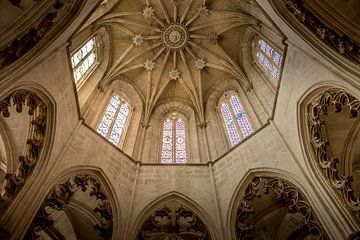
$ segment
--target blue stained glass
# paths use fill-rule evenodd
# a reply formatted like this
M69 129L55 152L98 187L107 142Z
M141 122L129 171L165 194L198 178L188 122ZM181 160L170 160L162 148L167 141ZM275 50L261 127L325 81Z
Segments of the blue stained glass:
M127 119L129 111L129 105L125 102L121 102L119 95L113 95L106 110L100 123L97 130L100 134L108 139L112 144L118 145L122 136Z
M106 137L109 131L111 125L114 119L117 109L120 104L120 100L119 96L116 95L112 96L112 97L100 123L97 130L99 133L105 137Z
M186 144L185 128L186 128L185 122L181 119L177 119L173 118L174 119L166 119L163 123L162 143L161 152L161 163L186 163L187 159Z
M161 158L161 163L172 163L173 152L172 148L173 146L172 142L173 128L173 122L169 119L168 119L163 122L163 134L162 139Z
M234 113L241 132L244 137L246 137L253 133L253 129L251 124L246 115L238 97L239 96L233 95L230 99L231 104Z
M281 66L282 59L282 55L276 51L265 41L261 39L260 39L258 43L259 45L259 49L260 49L256 54L257 60L258 62L268 74L271 77L275 80L278 80L279 76L279 69Z
M181 119L177 119L179 120L176 120L176 133L175 131L176 136L176 140L175 159L176 157L175 162L178 163L186 163L186 157L187 159L186 153L185 134L185 123Z
M222 103L221 108L221 113L223 118L230 142L231 146L233 146L240 142L240 136L236 128L234 119L230 111L230 109L227 103Z

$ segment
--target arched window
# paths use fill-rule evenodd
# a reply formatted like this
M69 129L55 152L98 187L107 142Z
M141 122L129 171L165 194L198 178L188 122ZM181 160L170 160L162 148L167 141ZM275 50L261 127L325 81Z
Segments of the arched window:
M113 95L111 98L109 103L106 109L101 121L98 126L97 131L99 133L106 138L112 143L118 146L120 145L121 140L123 140L125 133L125 128L129 119L130 111L130 105L125 101L118 95Z
M279 75L282 61L282 55L277 51L267 42L263 39L257 39L256 50L256 55L257 61L261 67L272 79L276 81L279 79Z
M161 163L186 163L187 159L186 144L186 124L184 120L180 117L174 116L164 120L162 126L162 134L161 157Z
M243 139L253 133L253 128L247 116L236 92L234 91L230 91L228 92L224 92L220 100L219 104L220 112L229 141L230 145L233 146L239 143Z
M77 84L79 84L90 72L95 66L95 63L97 59L96 46L96 38L94 37L89 40L77 51L71 56L71 60L73 71L75 82Z

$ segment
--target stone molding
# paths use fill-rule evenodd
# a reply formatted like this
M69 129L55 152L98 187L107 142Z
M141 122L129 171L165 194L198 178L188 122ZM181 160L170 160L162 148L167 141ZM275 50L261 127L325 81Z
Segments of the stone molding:
M360 63L360 48L359 44L351 40L351 37L346 35L345 33L337 33L337 32L320 21L318 17L317 17L305 7L303 0L282 0L286 7L289 12L296 17L297 20L299 21L317 37L334 50L349 60L359 65Z
M340 112L345 108L348 112L351 119L359 116L360 106L360 100L341 89L330 89L325 91L312 102L308 107L308 129L310 136L310 140L317 165L322 171L324 175L334 189L336 189L346 203L346 205L354 214L359 221L360 219L360 201L358 197L354 196L354 191L351 184L353 180L351 176L343 176L339 173L338 166L339 159L331 155L330 146L330 142L323 133L323 128L325 124L324 116L327 115L329 108L332 108L335 113Z
M6 46L2 46L2 49L0 49L0 70L12 64L22 57L41 42L45 42L41 39L47 38L54 29L54 26L58 26L63 24L63 20L79 8L80 4L78 1L68 0L53 0L53 4L51 6L44 14L44 15L39 22L34 23L33 27L22 33L17 38L12 41Z
M237 239L253 239L253 234L256 226L246 222L249 216L255 214L255 210L253 207L253 201L257 198L261 198L262 195L267 194L271 191L274 192L281 201L288 204L288 213L292 214L299 213L304 217L303 227L307 229L309 233L316 235L320 240L329 238L317 218L305 196L292 184L284 180L279 178L259 176L255 176L248 185L242 198L236 217L236 225Z
M25 105L29 108L28 113L30 117L30 123L28 139L26 141L26 147L23 155L19 156L19 163L15 173L8 173L5 175L5 179L0 196L0 213L6 208L29 178L39 159L41 154L46 132L47 113L47 109L43 101L34 93L27 90L16 90L0 101L0 113L6 118L10 118L10 113L9 108L15 106L18 113L22 112Z

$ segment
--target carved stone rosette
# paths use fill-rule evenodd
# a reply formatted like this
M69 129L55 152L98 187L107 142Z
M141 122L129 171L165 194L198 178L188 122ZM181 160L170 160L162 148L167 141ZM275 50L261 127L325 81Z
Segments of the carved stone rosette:
M253 234L256 226L253 225L247 222L248 217L253 214L255 214L255 210L253 207L253 201L265 194L269 194L270 191L275 192L279 200L280 200L288 206L288 213L293 214L298 213L302 215L304 219L303 226L310 233L318 237L317 239L328 239L328 237L317 218L307 200L298 189L287 181L278 178L255 176L246 189L238 210L236 218L236 225L237 239L253 239Z
M168 207L165 207L157 211L145 222L140 231L138 238L138 240L154 240L158 239L179 240L186 239L207 240L211 239L209 235L206 227L197 215L190 211L180 206L172 206Z
M360 64L360 46L355 42L351 40L351 37L343 33L338 33L324 24L311 12L305 7L303 0L282 0L289 11L292 14L304 25L311 31L320 39L324 42L329 46L348 59L353 62Z
M19 163L15 173L6 173L3 185L3 189L1 189L0 198L0 213L4 210L19 191L26 181L39 160L44 141L46 130L47 109L43 101L35 94L26 90L17 90L0 101L0 114L2 113L3 117L8 118L10 117L10 113L9 108L15 106L18 113L22 112L24 106L28 106L28 113L30 116L30 124L28 138L26 141L26 146L23 154L19 158Z
M113 222L112 211L107 197L101 188L100 184L95 177L87 175L83 175L70 178L65 183L56 185L52 190L41 206L30 227L24 239L37 239L37 235L36 233L43 230L49 232L54 224L50 217L49 209L61 211L66 209L76 191L80 189L84 192L89 188L92 190L89 193L90 197L95 197L98 203L97 207L93 210L98 218L98 222L100 222L93 227L99 232L100 239L111 239L113 226Z
M337 190L345 201L348 208L354 213L358 220L360 220L360 200L354 195L354 191L351 184L353 180L351 176L343 176L339 173L337 164L340 160L331 155L329 139L327 139L323 129L325 124L324 116L327 115L328 109L330 108L335 112L341 112L343 109L349 112L349 118L354 118L359 116L360 105L360 101L346 92L340 89L331 89L322 93L319 97L314 100L308 108L308 122L311 144L313 148L315 157L317 164L331 184L331 186Z

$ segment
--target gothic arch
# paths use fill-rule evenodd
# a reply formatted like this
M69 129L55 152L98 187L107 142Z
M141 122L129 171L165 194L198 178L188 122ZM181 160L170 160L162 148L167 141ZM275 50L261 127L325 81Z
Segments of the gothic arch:
M120 239L122 228L122 221L121 217L120 204L113 188L108 179L102 170L94 167L90 169L88 166L80 167L78 166L68 169L50 181L44 187L41 193L42 204L31 215L31 223L28 228L26 234L27 239L35 239L35 231L37 235L40 231L36 230L37 228L43 231L50 232L45 228L52 228L54 224L53 220L47 215L48 211L52 212L57 211L67 211L66 214L71 225L75 224L73 218L69 215L69 211L73 210L88 216L91 220L91 222L95 223L94 227L99 236L103 239ZM78 192L84 194L88 194L89 199L83 203L81 197L75 195Z
M122 150L129 155L132 156L135 149L136 138L138 134L139 130L141 126L141 120L143 115L143 111L144 107L142 97L134 86L128 82L123 80L118 79L113 81L105 88L103 92L99 92L91 106L84 115L85 120L89 126L96 130L98 125L101 120L109 101L113 94L117 94L121 97L124 98L131 108L130 118L128 120L127 127L124 133L125 135L123 141Z
M49 155L52 149L53 138L55 130L56 108L55 102L51 95L39 86L33 83L26 82L20 85L14 86L6 91L3 91L9 93L0 97L0 111L3 118L11 120L11 116L15 114L23 112L25 119L17 119L17 124L26 126L22 130L27 132L20 135L26 138L21 140L24 144L23 149L14 153L18 159L12 158L13 163L9 164L12 168L6 174L0 198L2 203L0 209L4 217L10 213L12 209L5 209L9 207L13 208L18 204L17 197L25 185L30 185L36 175L32 172L38 172L47 167L48 163ZM7 132L13 131L10 127ZM25 115L30 115L30 122L28 117ZM14 150L14 145L11 149Z
M308 199L312 197L307 194L304 187L287 172L276 169L250 169L237 187L231 200L226 222L228 226L229 239L252 239L251 236L255 230L255 223L260 222L261 218L255 218L249 222L245 221L250 217L255 214L259 205L255 206L253 202L256 199L269 194L272 192L276 195L277 201L283 201L283 204L275 203L265 209L260 209L260 213L265 217L274 210L274 212L282 208L286 209L285 214L300 214L304 221L308 233L318 234L319 239L328 239L327 233L324 229ZM267 199L268 203L271 200Z
M207 229L212 240L219 238L220 234L214 224L210 217L202 207L193 200L186 196L176 191L171 192L167 193L160 196L155 199L141 210L138 216L134 217L135 221L133 230L128 232L129 239L136 239L139 233L141 228L145 222L155 211L167 206L171 205L175 205L183 207L186 209L191 211L199 217L203 222Z
M359 92L349 91L347 86L343 85L324 82L324 83L315 86L303 95L299 102L298 109L298 115L300 138L303 153L307 160L306 165L312 175L322 183L330 195L336 193L336 198L340 202L344 202L349 211L355 220L359 223L360 205L359 196L355 194L352 184L352 176L344 174L349 172L349 166L352 164L348 162L351 158L345 155L354 149L354 145L350 143L351 137L347 136L346 139L338 140L329 134L331 127L327 128L327 122L343 114L347 118L354 119L359 117ZM336 141L332 142L339 146L335 152L333 147L331 139ZM358 119L353 126L352 130L357 129ZM344 123L345 127L349 123ZM338 154L342 152L346 152L343 154ZM337 205L342 206L342 204Z

